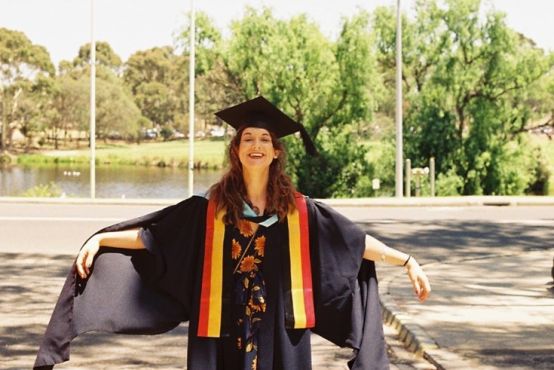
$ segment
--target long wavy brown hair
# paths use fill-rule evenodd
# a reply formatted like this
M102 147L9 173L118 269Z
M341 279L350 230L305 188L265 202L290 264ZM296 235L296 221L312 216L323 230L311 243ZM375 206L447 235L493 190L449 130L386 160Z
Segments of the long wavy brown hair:
M245 127L243 127L236 134L231 141L228 148L229 168L227 172L223 175L220 181L212 186L209 191L210 199L214 199L217 205L217 210L225 209L226 213L224 219L224 223L237 225L243 213L243 201L248 202L246 188L243 177L242 165L239 158L238 153L241 137ZM274 159L270 165L266 204L265 212L269 214L277 214L281 222L290 210L296 209L294 197L296 190L290 178L285 172L286 154L284 146L272 132L269 131L274 149L280 152L278 158Z

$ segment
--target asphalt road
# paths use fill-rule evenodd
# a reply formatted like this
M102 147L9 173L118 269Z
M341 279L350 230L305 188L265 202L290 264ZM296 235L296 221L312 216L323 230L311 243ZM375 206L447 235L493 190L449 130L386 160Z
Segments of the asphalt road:
M453 242L457 237L467 242L476 238L480 240L487 239L490 232L502 232L498 241L507 248L519 248L521 244L518 235L530 242L552 229L554 225L554 207L538 206L499 207L481 206L468 207L354 207L337 209L348 217L365 226L369 232L386 240L393 246L412 252L418 256L421 261L440 258L445 249L452 253L456 253ZM119 221L139 216L164 207L159 205L102 205L78 204L0 203L0 252L63 254L75 254L84 240L96 230ZM424 249L419 253L421 244L427 245L426 240L420 240L427 230L430 238L436 237L436 229L441 230L441 238L449 240L439 251ZM531 235L525 236L531 230L536 230Z

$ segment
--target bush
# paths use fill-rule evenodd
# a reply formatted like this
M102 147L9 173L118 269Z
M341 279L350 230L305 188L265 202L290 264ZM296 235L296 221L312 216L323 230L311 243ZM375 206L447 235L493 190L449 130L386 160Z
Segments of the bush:
M160 133L164 141L171 139L174 133L174 131L171 127L165 126L161 128Z
M305 154L305 150L298 139L288 141L287 146L290 160L289 162L291 170L288 171L300 191L315 198L350 197L361 197L374 195L373 191L364 178L372 179L373 173L373 168L365 159L367 152L367 147L356 143L352 134L347 130L336 129L334 130L322 130L319 135L317 144L319 154L313 157Z
M445 173L437 175L436 186L436 192L438 196L455 196L460 195L460 190L462 189L464 182L462 178L456 174L454 167Z
M0 164L4 164L4 165L12 163L13 159L11 155L7 154L8 153L2 154L0 152Z
M550 170L548 161L541 147L536 147L533 151L533 164L532 171L533 179L527 188L525 192L528 194L539 195L547 195L554 191L553 175Z
M51 182L48 184L40 184L28 189L20 195L26 197L61 197L63 194L62 190L55 182Z
M380 190L374 191L376 196L393 196L395 193L395 165L396 167L395 156L396 152L395 143L391 140L386 140L382 141L372 141L368 147L369 149L366 157L367 161L374 170L373 178L378 178L380 181ZM363 182L365 182L367 188L371 188L372 192L373 190L371 182L372 178L365 177Z

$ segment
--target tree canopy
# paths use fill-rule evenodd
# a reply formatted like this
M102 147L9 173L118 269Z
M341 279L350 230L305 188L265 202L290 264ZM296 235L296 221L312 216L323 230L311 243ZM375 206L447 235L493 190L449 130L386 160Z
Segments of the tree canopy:
M416 8L415 20L404 18L403 51L405 58L403 73L406 112L404 130L406 156L419 166L425 166L430 157L435 157L439 176L439 190L444 193L461 194L520 194L532 184L534 158L523 150L521 133L528 130L530 122L538 116L528 98L544 88L539 86L540 82L553 68L552 60L540 49L507 27L504 14L490 12L483 20L479 12L480 0L449 1L442 8L434 1L418 1ZM374 15L380 66L386 76L394 60L395 39L389 35L394 24L393 8L379 8ZM386 82L391 90L392 82L390 77Z
M1 136L0 147L2 151L8 150L11 144L9 138L13 130L19 126L18 117L23 117L18 110L22 101L32 88L32 81L42 75L53 75L55 71L48 52L43 46L34 44L21 32L0 28L0 115L2 135ZM27 100L23 109L28 110L32 108Z

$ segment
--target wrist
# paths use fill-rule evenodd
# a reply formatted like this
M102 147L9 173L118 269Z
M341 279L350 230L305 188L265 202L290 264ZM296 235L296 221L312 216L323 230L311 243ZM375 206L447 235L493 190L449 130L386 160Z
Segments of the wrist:
M404 267L408 270L410 270L418 264L414 257L411 257Z
M100 247L103 239L101 235L102 234L96 234L91 237L91 240L96 247Z

